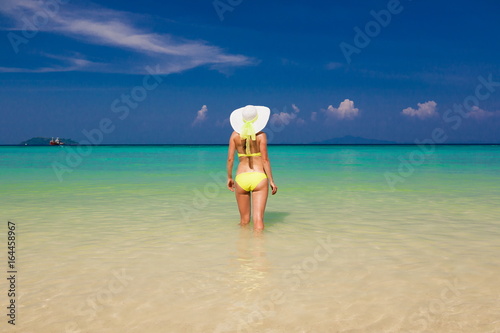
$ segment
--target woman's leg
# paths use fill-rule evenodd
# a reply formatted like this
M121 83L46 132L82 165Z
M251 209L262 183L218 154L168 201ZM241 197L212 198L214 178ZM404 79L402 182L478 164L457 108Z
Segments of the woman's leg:
M259 183L252 193L253 215L254 230L260 230L264 229L264 215L268 194L269 185L268 184L268 178L265 178Z
M238 207L240 214L240 225L247 225L250 221L250 213L251 207L250 194L251 193L244 190L235 182L235 194Z

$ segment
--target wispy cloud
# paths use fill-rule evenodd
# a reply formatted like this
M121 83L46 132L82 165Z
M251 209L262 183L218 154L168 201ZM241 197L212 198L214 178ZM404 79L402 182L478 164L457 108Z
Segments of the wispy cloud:
M312 112L311 115L311 119L312 121L316 121L317 119L317 112Z
M410 107L403 109L401 113L406 116L413 117L417 117L421 119L424 119L436 116L438 115L436 111L437 105L438 104L434 101L427 101L429 102L422 103L418 103L418 108L416 109Z
M138 23L145 18L139 15L91 5L80 7L74 4L61 4L58 9L50 13L45 21L33 21L33 17L41 13L46 13L42 7L45 2L30 0L2 0L0 7L0 14L11 19L14 25L5 29L24 38L21 31L26 27L26 22L31 22L34 34L41 32L49 32L83 42L80 47L88 52L92 49L94 53L72 59L60 59L51 67L30 69L10 68L3 67L0 71L18 71L47 72L53 67L53 71L71 70L113 72L143 74L145 65L158 64L162 74L166 74L206 65L218 70L227 67L242 66L254 64L255 60L245 56L229 54L218 47L210 45L203 41L194 41L164 33L158 33L138 27ZM107 54L110 48L114 50L113 59L103 59L103 52L95 51L96 46L106 47ZM94 45L90 49L86 44ZM19 45L20 49L28 45Z
M197 115L192 124L192 126L195 126L200 124L206 120L207 118L208 109L206 105L203 105L201 109L197 111Z
M215 126L220 127L225 127L229 125L230 123L230 122L229 118L226 118L221 121L222 120L218 120L215 122Z
M299 107L296 106L298 105L292 104L292 108L293 112L289 113L286 110L286 106L283 111L284 112L277 112L272 114L271 117L270 121L272 124L279 125L287 125L293 122L297 122L296 123L301 125L305 123L305 120L297 116L300 111Z
M336 62L332 62L328 63L325 67L329 70L333 70L338 69L344 66L342 63Z
M333 116L339 119L346 119L351 120L358 116L359 114L359 109L354 107L354 102L348 99L345 99L344 101L340 103L338 108L336 108L331 105L325 110L322 111L326 112L327 116Z
M487 111L482 109L477 106L473 106L468 114L468 117L478 120L486 119L495 116L500 116L500 111L493 112Z
M279 125L287 125L293 120L296 118L296 114L294 113L280 112L272 115L271 120L272 123Z

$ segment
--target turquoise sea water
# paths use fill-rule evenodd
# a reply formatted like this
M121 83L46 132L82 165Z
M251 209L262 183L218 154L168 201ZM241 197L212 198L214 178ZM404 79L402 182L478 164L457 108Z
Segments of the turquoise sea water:
M80 151L73 147L0 147L0 219L6 241L7 221L15 221L18 240L18 322L14 330L21 332L444 332L500 332L500 286L497 282L500 268L500 146L437 146L424 153L418 146L270 146L269 151L278 194L268 198L263 235L238 226L239 217L233 193L225 189L226 146L102 146ZM0 302L5 310L8 299L2 295ZM0 255L0 260L7 262L6 249Z

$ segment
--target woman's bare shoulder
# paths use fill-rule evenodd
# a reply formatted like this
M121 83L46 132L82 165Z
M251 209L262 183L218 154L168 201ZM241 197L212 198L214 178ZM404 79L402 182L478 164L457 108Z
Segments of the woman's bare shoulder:
M263 139L267 139L267 136L265 132L261 131L257 133L256 134L257 139L261 140Z
M234 130L231 134L229 141L233 142L236 145L238 145L239 141L238 143L239 137L239 133L238 133L235 131Z

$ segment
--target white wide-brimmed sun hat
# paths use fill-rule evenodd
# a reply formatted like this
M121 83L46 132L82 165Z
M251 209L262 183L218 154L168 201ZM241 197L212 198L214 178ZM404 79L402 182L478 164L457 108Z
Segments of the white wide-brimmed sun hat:
M251 135L260 132L266 126L270 116L270 108L263 106L259 106L247 105L247 106L237 109L232 112L230 116L230 122L232 127L235 131L241 135L249 134ZM248 130L251 133L247 133ZM254 138L251 139L255 140Z

